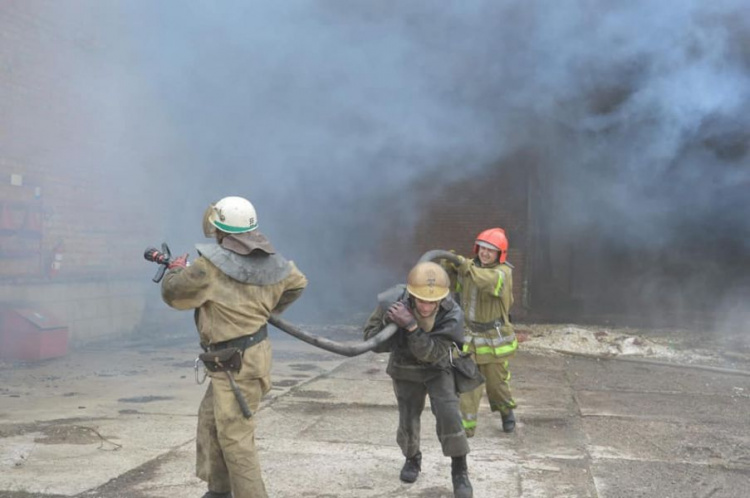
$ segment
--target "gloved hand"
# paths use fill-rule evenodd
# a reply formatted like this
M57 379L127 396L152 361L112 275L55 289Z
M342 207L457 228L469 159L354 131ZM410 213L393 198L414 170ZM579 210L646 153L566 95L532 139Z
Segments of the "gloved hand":
M390 306L387 312L387 317L400 328L406 329L411 332L415 330L417 326L417 321L409 308L402 302L399 301Z
M167 268L170 270L178 268L184 268L188 266L188 261L187 263L188 256L187 252L171 261Z
M459 265L457 267L457 271L459 275L466 275L470 272L470 268L473 264L473 260L469 258L466 258L462 256L458 256L459 261Z
M450 276L451 272L455 272L458 266L451 261L447 259L440 259L439 263L438 263ZM451 249L449 252L453 253L454 255L457 254L455 250ZM458 259L459 258L461 257L457 255Z

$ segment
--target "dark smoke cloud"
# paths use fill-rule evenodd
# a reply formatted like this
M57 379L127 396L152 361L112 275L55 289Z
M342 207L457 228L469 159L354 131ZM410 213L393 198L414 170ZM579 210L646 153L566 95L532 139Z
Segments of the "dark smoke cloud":
M747 282L750 226L748 142L750 138L750 18L747 1L576 1L353 2L331 0L268 2L183 2L171 1L83 2L60 13L95 43L90 60L77 62L75 79L91 93L90 116L107 117L96 132L107 138L102 157L117 167L109 174L122 189L136 191L163 212L163 233L175 247L189 248L200 239L200 217L206 204L226 195L247 195L257 206L262 230L307 273L313 283L305 299L305 317L313 317L312 308L326 312L368 309L378 289L402 277L376 262L374 250L392 225L387 217L398 212L402 225L416 222L415 202L431 192L412 190L416 181L431 177L439 185L474 176L521 149L534 151L546 205L546 222L555 239L575 245L574 239L595 235L597 248L642 258L648 271L673 267L689 293L670 297L691 302L714 273ZM709 259L719 270L700 269L692 283L685 281L684 266L697 259ZM641 286L663 292L660 275Z

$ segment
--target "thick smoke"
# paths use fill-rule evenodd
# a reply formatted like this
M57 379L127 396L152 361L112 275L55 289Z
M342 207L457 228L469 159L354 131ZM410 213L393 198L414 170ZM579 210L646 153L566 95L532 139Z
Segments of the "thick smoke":
M95 43L90 61L81 61L74 78L91 93L91 114L108 118L96 133L109 137L106 158L117 167L108 175L123 190L131 189L160 209L164 237L186 250L201 238L199 222L205 205L226 195L246 195L257 206L261 228L311 279L302 314L361 311L372 305L376 291L402 277L375 257L395 215L403 227L419 220L413 207L432 192L414 187L429 177L437 187L459 179L476 177L521 149L534 151L540 196L539 209L553 252L550 279L578 271L571 293L586 299L600 294L613 301L633 295L633 309L645 306L690 308L748 285L750 222L748 143L750 139L750 17L746 1L488 1L321 1L227 2L94 2L60 13ZM578 263L565 264L569 254L579 254ZM603 292L617 286L623 294Z
M576 50L563 50L571 81L558 101L558 111L547 115L545 142L551 156L545 170L554 174L546 187L556 199L556 229L580 241L571 243L574 251L582 251L584 262L575 270L584 275L577 291L589 302L598 300L601 308L623 310L643 316L659 315L663 324L677 312L696 323L704 323L713 312L730 312L737 308L720 303L747 299L750 240L748 187L750 183L748 165L750 90L748 46L750 34L746 6L725 2L709 7L702 3L666 2L646 7L604 12L589 23L578 25L579 32L597 32Z

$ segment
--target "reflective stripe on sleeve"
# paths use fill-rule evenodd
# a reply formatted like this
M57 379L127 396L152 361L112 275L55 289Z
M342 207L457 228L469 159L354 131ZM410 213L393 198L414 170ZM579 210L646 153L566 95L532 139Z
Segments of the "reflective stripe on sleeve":
M504 279L504 274L501 270L497 270L499 275L498 276L498 280L495 287L494 292L494 296L499 296L503 285Z

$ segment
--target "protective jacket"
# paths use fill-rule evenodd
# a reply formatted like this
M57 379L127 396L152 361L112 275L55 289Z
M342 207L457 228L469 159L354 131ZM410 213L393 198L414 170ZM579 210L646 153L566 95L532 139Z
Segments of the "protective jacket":
M196 244L200 257L184 270L167 272L162 284L162 298L170 306L179 310L195 309L195 319L202 345L207 346L257 332L266 323L271 313L280 313L298 298L307 284L307 280L292 261L288 261L279 254L268 254L258 251L242 256L215 244Z
M437 374L451 369L449 355L454 342L460 347L464 343L463 324L463 312L450 296L440 302L432 331L426 332L420 328L410 333L400 328L387 343L377 350L380 352L391 351L387 372L393 379L423 382ZM373 311L364 328L364 336L366 340L378 333L387 325L386 313L389 307L397 301L403 301L410 309L409 296L404 284L391 288L378 295L378 307Z
M517 350L517 342L509 312L513 303L512 284L512 266L508 263L498 263L489 267L482 267L478 260L460 257L460 263L457 269L457 290L460 294L461 305L465 315L466 337L463 351L475 352L477 364L481 364L502 361Z

